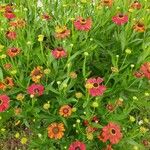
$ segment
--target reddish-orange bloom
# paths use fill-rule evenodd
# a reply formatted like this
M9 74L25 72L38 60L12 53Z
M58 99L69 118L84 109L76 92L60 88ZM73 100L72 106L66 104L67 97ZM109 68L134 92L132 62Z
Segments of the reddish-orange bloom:
M72 108L68 105L65 105L61 107L59 111L59 114L64 117L67 117L71 116L72 112Z
M86 146L83 142L79 141L73 141L75 142L71 143L71 145L70 145L68 150L86 150Z
M65 127L64 129L64 124L62 123L55 123L55 122L51 124L48 126L48 137L50 138L57 139L61 139L64 135Z
M25 27L26 23L23 19L17 19L17 20L9 22L9 25L16 28L21 28Z
M116 107L112 104L107 104L106 108L107 108L108 111L113 112L115 108Z
M79 17L74 21L74 25L77 30L85 31L89 31L91 29L92 25L92 19L90 18L85 19L81 17Z
M30 75L32 79L33 82L38 83L39 83L44 74L43 73L43 67L39 66L37 66L37 67L33 69Z
M7 51L7 55L10 57L14 57L17 56L20 52L21 51L20 48L12 47L13 48L9 48Z
M9 87L13 87L14 86L14 82L12 78L11 77L7 77L3 80L5 81L5 85Z
M150 62L146 62L141 66L140 70L144 75L144 76L150 80Z
M17 37L17 36L16 32L12 31L7 31L6 33L6 37L11 40L15 40Z
M137 78L141 78L145 76L144 75L143 72L139 71L135 71L137 72L134 72L134 76Z
M10 12L5 12L4 16L8 19L14 19L16 17L14 13Z
M42 15L42 19L47 21L53 18L48 14L46 13Z
M0 112L3 112L9 108L9 103L10 99L7 95L3 94L4 95L0 95Z
M134 30L138 32L144 32L145 30L145 25L143 23L137 22L139 23L136 23L133 27Z
M12 68L12 65L9 63L5 63L7 64L4 64L3 68L4 66L4 69L8 70Z
M2 82L0 82L0 90L4 90L3 91L6 89L6 85Z
M102 0L102 5L111 7L113 3L113 0Z
M103 141L104 142L106 142L108 139L111 143L112 144L116 144L121 140L122 136L121 129L120 131L120 126L117 124L110 122L109 124L104 127L103 127L101 135L100 134L99 139Z
M59 39L63 39L69 36L70 34L70 30L68 30L66 26L59 27L57 26L55 30L55 37Z
M39 96L43 95L44 91L44 86L40 84L34 84L30 85L27 89L28 94L35 96Z
M56 49L52 50L52 54L55 59L59 59L67 56L67 54L66 50L65 50L61 47L57 47L59 48L54 48Z
M103 95L104 91L105 93L106 88L107 87L103 85L99 85L103 82L103 79L99 77L97 78L91 78L86 81L86 85L85 86L88 90L90 95L93 96L99 96Z
M140 2L136 0L131 4L131 8L136 9L141 9L142 6Z
M115 24L120 25L122 25L128 22L128 16L126 15L120 14L118 14L112 18L112 20Z

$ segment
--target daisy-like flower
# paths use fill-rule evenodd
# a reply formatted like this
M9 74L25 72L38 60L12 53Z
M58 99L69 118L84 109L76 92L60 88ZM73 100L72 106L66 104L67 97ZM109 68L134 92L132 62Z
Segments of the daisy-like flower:
M10 57L14 57L17 56L20 52L21 51L20 48L12 47L13 48L9 48L7 51L7 55Z
M134 31L139 32L144 32L145 30L145 25L143 23L137 22L133 27Z
M38 66L32 70L30 75L31 77L33 82L38 83L39 83L44 74L43 73L43 67L42 66Z
M13 12L13 5L8 4L8 5L5 6L5 12Z
M83 142L79 141L77 141L73 142L69 147L69 150L86 150L86 146Z
M15 18L16 17L14 13L10 12L5 12L7 13L4 13L5 18L10 19L10 20Z
M68 30L66 26L60 26L62 27L56 26L55 31L55 37L58 39L63 39L69 36L70 34L70 30Z
M90 95L93 96L99 96L103 95L104 91L105 93L106 88L107 87L103 85L99 85L103 82L103 79L99 77L97 78L91 78L86 81L86 85L85 86L88 90Z
M128 16L123 14L117 14L116 16L112 17L112 21L116 24L118 25L122 25L128 22Z
M7 31L6 33L6 37L11 40L15 40L17 37L17 36L16 32L12 31Z
M59 114L64 117L68 117L71 116L72 112L72 108L68 105L63 105L59 110Z
M3 112L9 108L9 103L10 99L7 95L3 94L4 95L0 95L0 112Z
M103 0L101 1L102 5L111 7L113 3L113 0Z
M62 123L57 123L55 122L51 124L48 126L48 137L52 139L52 138L55 139L61 139L64 135L65 127L64 129L64 124Z
M7 77L3 80L5 81L5 85L11 88L12 87L14 86L14 82L12 78L11 77Z
M131 4L131 8L136 9L141 9L142 5L141 4L138 0L136 0Z
M34 84L30 85L27 89L28 94L35 96L39 96L43 95L44 91L44 86L40 84Z
M92 25L92 19L90 18L85 19L81 17L79 17L74 21L74 25L77 30L85 31L89 31L91 29Z
M12 68L12 65L9 63L5 63L7 64L3 64L5 65L3 66L5 70L8 70Z
M109 124L104 127L103 126L102 132L99 138L101 140L104 142L106 142L108 139L111 143L112 144L116 144L121 140L122 136L121 129L120 131L120 126L117 124L110 122Z
M42 19L47 21L53 18L48 14L46 13L41 16Z
M14 21L9 22L9 25L12 27L18 28L22 28L25 27L26 23L25 20L21 19L17 19Z
M59 48L54 48L56 49L52 50L52 52L51 52L53 56L55 59L59 59L67 56L67 54L66 50L65 50L61 47L57 47Z
M140 68L140 70L144 75L146 78L150 80L150 62L145 62Z

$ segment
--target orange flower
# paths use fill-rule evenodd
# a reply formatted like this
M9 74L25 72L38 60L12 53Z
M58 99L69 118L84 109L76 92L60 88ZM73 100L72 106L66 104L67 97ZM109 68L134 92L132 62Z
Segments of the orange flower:
M43 76L43 67L39 66L35 67L37 68L34 68L30 75L32 79L32 81L36 83L40 82L40 80Z
M111 7L113 3L113 0L102 0L102 5Z
M14 57L17 56L20 52L20 48L19 48L11 47L13 48L9 48L7 51L7 55L10 57Z
M5 84L10 87L13 87L14 85L13 79L10 77L6 77L5 80Z
M64 124L62 123L57 123L55 122L51 124L48 126L48 136L49 138L60 139L64 136L64 130L65 132Z
M69 36L70 34L70 30L68 30L66 26L62 26L62 27L57 26L55 30L56 34L55 32L55 37L59 39L64 39L64 38Z
M25 27L26 23L23 19L18 19L14 21L12 21L8 24L10 24L10 26L18 28L22 28Z
M72 110L72 109L69 105L65 105L61 107L59 111L59 114L64 117L68 117L71 116Z
M2 82L0 82L0 90L4 90L3 91L6 89L6 85Z
M15 115L21 115L19 114L23 111L22 110L21 108L15 108L14 111Z
M138 32L144 32L145 30L145 25L143 23L137 22L139 23L136 23L133 27L134 30Z

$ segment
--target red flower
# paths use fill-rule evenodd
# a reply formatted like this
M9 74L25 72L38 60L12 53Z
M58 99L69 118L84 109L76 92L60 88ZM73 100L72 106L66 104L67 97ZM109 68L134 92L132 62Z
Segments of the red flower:
M77 30L88 31L91 29L92 25L92 19L91 18L83 19L82 17L78 17L78 19L74 21L74 25Z
M56 49L52 50L52 54L54 58L59 59L63 57L66 57L67 53L63 48L59 47L60 48L54 48Z
M0 95L0 112L2 112L8 109L9 107L9 103L10 99L7 95L3 94L4 95Z
M144 76L143 72L139 71L138 71L134 73L134 75L136 78L140 78L144 77Z
M9 63L7 63L3 65L4 69L7 70L11 69L12 67L13 66Z
M12 47L13 48L9 48L7 51L7 55L10 57L14 57L17 56L20 52L20 48Z
M36 96L40 96L43 95L44 91L44 86L40 84L33 84L29 86L27 90L28 94Z
M136 0L131 4L131 8L135 9L139 9L143 6L140 4L141 3Z
M86 146L83 142L77 141L73 142L69 147L69 150L86 150Z
M8 31L7 30L6 37L11 40L15 40L17 36L16 32L12 31Z
M97 78L91 78L87 80L86 85L85 85L88 90L90 95L93 96L98 96L103 95L104 91L106 90L106 86L102 85L99 84L103 82L103 79L99 77Z
M42 19L47 21L51 19L52 19L52 17L46 13L42 15Z
M122 134L120 130L120 126L114 123L110 122L107 126L103 127L102 132L99 138L101 140L104 142L106 142L108 139L111 143L112 144L116 144L121 140L122 136Z
M7 12L3 15L8 19L14 19L16 17L14 13L10 12Z
M112 20L113 22L118 25L122 25L128 22L128 16L127 15L119 14L115 16L112 18Z
M9 5L5 6L5 11L8 12L12 12L13 10L13 6L12 6L8 4Z
M141 66L140 70L144 75L144 76L150 80L150 62L146 62Z

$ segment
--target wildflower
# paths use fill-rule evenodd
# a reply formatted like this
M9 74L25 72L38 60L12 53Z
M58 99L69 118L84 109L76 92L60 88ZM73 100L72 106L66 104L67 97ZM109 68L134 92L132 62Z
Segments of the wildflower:
M44 35L38 35L38 41L41 42L43 41L44 37Z
M81 97L82 99L83 94L80 92L76 92L78 93L75 93L76 98L80 99Z
M43 76L43 67L39 66L38 66L32 70L30 75L32 79L33 82L38 83L39 83L41 79Z
M118 73L119 71L117 67L111 67L111 71L114 73Z
M116 144L121 140L122 136L122 134L120 130L120 126L117 124L110 122L109 124L104 127L103 126L102 132L100 138L99 136L100 140L103 140L101 141L106 142L108 139L111 143L112 144Z
M67 56L67 54L66 50L62 49L64 48L59 47L57 49L56 47L53 51L52 49L52 54L55 59L59 59Z
M141 133L147 133L145 132L149 131L149 129L142 126L140 128Z
M15 40L17 37L17 36L16 32L12 31L7 31L6 33L6 37L11 40Z
M86 150L86 146L83 142L79 141L77 141L73 142L69 147L69 150Z
M25 20L21 19L17 19L14 21L10 21L9 24L11 27L20 28L21 28L25 27L26 23Z
M24 99L25 95L21 93L19 93L16 98L17 100L22 101Z
M7 64L4 64L3 68L4 66L4 69L8 70L12 68L12 65L9 63L5 63Z
M122 106L123 105L123 101L125 101L121 98L119 98L116 102L116 106Z
M150 142L149 141L145 139L145 140L142 141L143 145L146 147L150 145Z
M112 20L115 24L120 25L122 25L128 22L128 16L123 14L118 14L112 18Z
M87 133L87 135L86 135L88 140L93 140L94 136L93 138L93 133Z
M51 124L48 126L48 136L49 138L60 139L64 136L64 130L65 132L64 124L62 123L55 123L55 122Z
M28 94L36 96L40 96L43 95L44 91L44 86L40 84L34 84L30 85L27 89Z
M23 144L23 145L27 143L28 139L25 137L21 138L21 142L20 140L21 144Z
M150 62L146 62L141 66L140 70L144 75L144 76L150 80Z
M61 26L63 27L56 26L55 31L55 37L58 39L63 39L69 36L70 34L70 30L68 30L66 26Z
M116 107L112 104L107 104L106 108L107 108L108 111L113 112L115 108Z
M92 104L92 107L96 108L100 106L99 105L98 102L94 101Z
M21 108L15 108L14 111L15 115L21 115L19 114L23 111L22 110Z
M10 99L7 95L3 94L1 95L0 96L0 112L3 112L9 108Z
M69 74L70 78L75 79L77 78L77 76L76 72L72 72Z
M145 30L145 25L143 23L137 22L133 27L134 31L139 32L144 32Z
M72 108L68 105L63 105L59 110L59 114L64 117L67 117L71 116L72 110Z
M20 134L18 132L15 134L15 138L17 138L17 140L20 136Z
M113 0L102 0L102 3L101 1L102 5L106 6L111 7L113 3Z
M41 16L43 20L49 21L48 20L52 19L52 17L46 13Z
M85 31L89 31L91 29L92 25L92 19L90 18L85 19L81 17L79 17L74 21L74 25L77 30Z
M97 78L91 78L86 81L86 85L85 86L88 90L90 95L93 96L99 96L103 95L104 91L106 90L106 86L102 85L100 85L103 81L103 79L99 77Z
M82 122L78 119L75 121L78 123Z
M135 71L137 72L133 72L135 73L133 74L136 78L140 78L144 77L144 73L140 71Z
M141 9L142 5L141 4L138 0L136 0L131 4L131 8L136 9Z
M50 103L48 102L49 103L45 103L43 106L44 109L47 110L50 108Z
M4 14L5 18L9 19L13 19L17 16L13 13L11 12L5 12Z
M14 57L17 56L20 52L20 48L12 47L13 48L9 48L7 51L7 55L10 57Z

